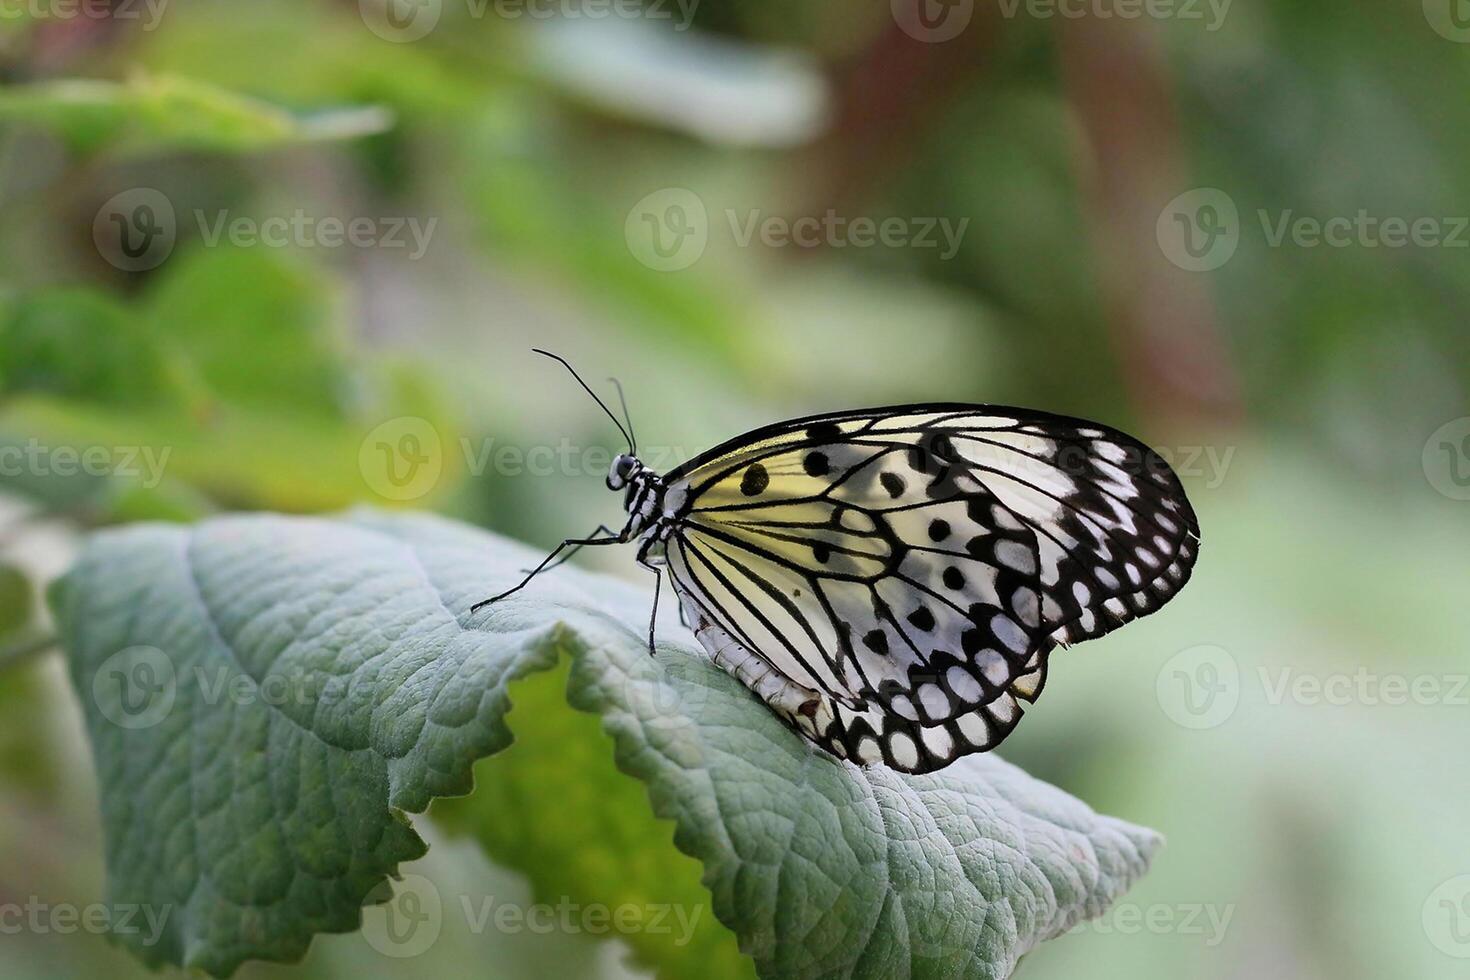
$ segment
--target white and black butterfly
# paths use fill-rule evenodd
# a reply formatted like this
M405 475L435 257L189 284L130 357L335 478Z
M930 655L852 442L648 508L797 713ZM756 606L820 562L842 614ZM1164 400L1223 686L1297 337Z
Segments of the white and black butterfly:
M638 563L670 577L687 621L714 662L743 682L797 732L840 758L913 772L935 771L962 755L993 749L1016 727L1025 702L1041 694L1052 649L1101 635L1163 606L1188 580L1197 552L1200 529L1177 477L1158 454L1126 434L1096 423L1026 409L938 403L832 413L770 425L737 437L660 476L642 466L631 433L603 406L630 444L606 477L609 490L624 490L628 521L618 533L602 525L590 537L566 540L516 587L475 605L472 611L518 591L569 548L639 541Z

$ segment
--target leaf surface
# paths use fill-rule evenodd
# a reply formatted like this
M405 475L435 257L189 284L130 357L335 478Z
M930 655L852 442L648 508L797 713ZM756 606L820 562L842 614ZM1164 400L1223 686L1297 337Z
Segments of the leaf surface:
M1005 977L1026 950L1101 912L1144 872L1160 838L1150 831L1107 817L991 755L966 758L938 774L916 777L839 762L799 740L738 683L705 661L686 630L666 625L656 658L645 651L647 589L563 567L506 601L470 617L468 606L512 581L535 555L523 546L437 517L360 512L344 518L220 517L192 526L142 525L99 533L52 595L91 734L102 791L110 900L171 910L159 943L119 935L149 962L181 963L225 976L247 959L295 960L316 933L354 930L375 886L425 849L405 815L424 811L435 797L469 794L475 761L508 747L513 726L528 733L522 766L579 767L590 786L609 779L613 760L566 746L559 706L538 700L510 716L512 683L570 658L565 698L611 736L617 768L643 783L654 816L671 821L676 849L700 862L713 913L765 977ZM573 900L613 902L608 876L523 862L535 886L578 890ZM665 863L670 894L683 888L693 865L644 828L630 836L631 859ZM629 936L638 955L668 976L703 975L660 934ZM517 821L549 820L567 805L551 780L540 795L522 769Z

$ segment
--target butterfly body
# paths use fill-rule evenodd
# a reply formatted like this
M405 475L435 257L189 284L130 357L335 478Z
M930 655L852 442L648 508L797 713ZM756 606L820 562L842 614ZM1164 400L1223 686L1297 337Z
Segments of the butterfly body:
M844 412L776 423L731 440L662 475L649 471L631 450L614 461L606 485L623 493L627 520L621 531L568 544L639 543L638 562L672 584L686 620L712 661L746 685L796 732L840 758L918 773L939 769L961 755L992 749L1011 732L1045 683L1049 654L1057 647L1101 635L1164 604L1187 580L1197 551L1198 525L1177 478L1157 454L1130 437L1100 424L1024 409L962 404L928 404Z

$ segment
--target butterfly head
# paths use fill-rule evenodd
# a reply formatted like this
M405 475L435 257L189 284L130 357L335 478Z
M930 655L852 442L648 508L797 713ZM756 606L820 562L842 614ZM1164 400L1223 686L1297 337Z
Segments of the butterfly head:
M609 489L614 491L621 490L636 480L645 469L638 457L625 453L616 457L611 466L607 477L606 484Z
M636 441L621 384L614 379L609 379L617 389L620 404L627 422L626 426L619 420L566 360L545 350L532 348L536 352L559 362L569 371L577 382L613 422L627 441L628 449L613 460L606 479L606 486L613 491L625 491L624 506L630 517L619 538L625 541L648 530L666 527L668 523L658 518L664 495L664 484L658 474L646 468L636 455Z
M630 517L623 533L625 539L639 535L650 529L662 525L659 516L663 507L664 493L664 484L659 474L649 469L636 457L631 454L622 454L612 463L607 479L608 488L615 491L623 491L625 496L624 507Z

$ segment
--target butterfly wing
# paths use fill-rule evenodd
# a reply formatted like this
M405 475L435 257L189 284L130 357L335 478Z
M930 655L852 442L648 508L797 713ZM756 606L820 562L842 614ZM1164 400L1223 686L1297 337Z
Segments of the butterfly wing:
M870 762L872 736L884 761L905 763L916 753L924 769L997 744L1020 717L1014 698L1035 699L1044 681L1047 655L1055 645L1096 636L1160 606L1186 581L1195 553L1198 526L1177 479L1158 455L1122 433L1093 423L1019 409L950 405L871 410L782 423L730 441L668 475L665 505L676 525L666 548L673 582L688 605L726 641L751 652L798 690L811 691L829 725L815 736Z
M1001 692L996 698L939 725L927 725L893 711L875 701L855 708L814 690L803 687L781 673L765 657L753 652L748 642L735 638L720 624L720 595L705 592L700 579L686 564L688 552L683 548L672 551L669 569L695 633L716 664L740 680L771 707L791 727L836 756L866 764L882 762L901 770L918 773L939 770L961 755L989 749L1004 739L1018 722L1022 713L1013 689Z

